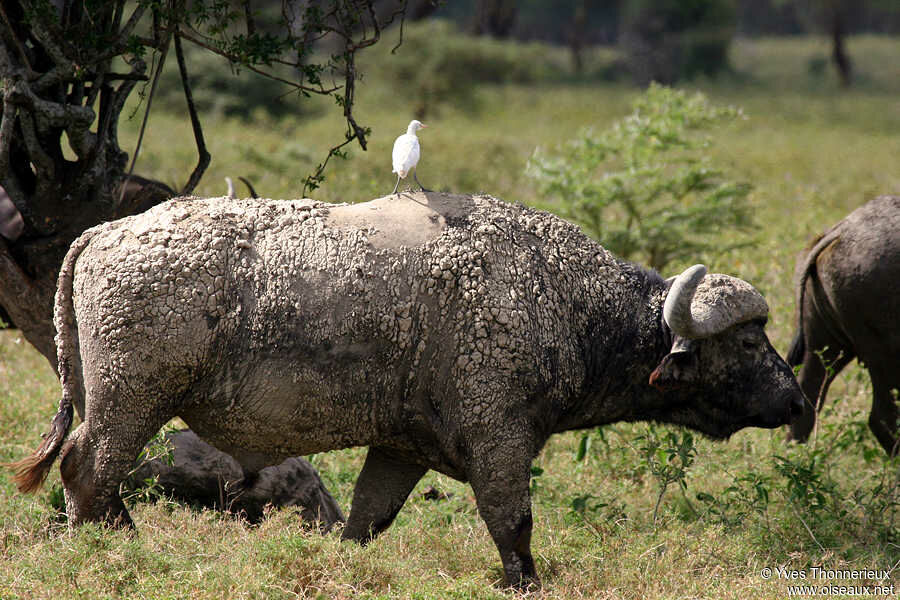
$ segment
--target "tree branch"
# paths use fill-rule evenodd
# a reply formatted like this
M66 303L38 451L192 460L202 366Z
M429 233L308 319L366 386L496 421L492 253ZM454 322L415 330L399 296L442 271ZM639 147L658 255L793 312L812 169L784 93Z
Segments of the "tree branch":
M37 23L32 26L30 30L33 37L40 43L42 48L47 54L57 68L67 68L74 73L74 68L72 62L66 55L62 49L55 41L65 39L65 36L57 31L51 33L48 29L56 29L48 23L42 21L39 26Z
M105 81L125 81L144 82L149 81L150 78L145 74L141 72L134 72L130 73L109 73L105 75Z
M0 303L7 311L12 319L20 328L28 341L56 368L56 350L54 342L54 329L52 323L52 314L43 314L42 309L48 305L43 300L41 291L32 279L21 268L10 253L5 241L0 238ZM27 324L33 327L23 327Z
M331 148L328 153L324 161L318 165L314 173L306 177L302 191L302 196L306 197L307 192L316 189L318 185L324 178L323 174L329 161L332 156L342 156L340 149L350 143L356 138L352 133L347 135L345 141Z
M236 63L256 73L273 80L283 83L300 91L322 95L328 95L342 88L338 85L328 89L322 87L316 88L302 85L285 79L266 72L251 65L237 61L230 54L212 46L188 33L181 31L179 35L188 41L227 59L233 63Z
M33 115L27 111L22 111L19 116L19 120L24 141L29 154L29 158L39 175L39 178L45 178L50 182L56 175L55 163L51 157L42 147L37 137Z
M128 44L128 39L143 16L147 7L144 3L139 3L126 23L120 30L114 42L110 44L110 49L106 52L99 55L97 61L103 61L108 60L122 53Z
M94 112L90 107L69 105L52 102L38 97L25 82L20 80L13 83L7 90L5 100L30 109L36 113L38 118L36 124L40 131L49 126L69 129L71 125L82 128L89 128L94 119Z
M133 153L131 163L126 178L131 176L139 153L148 120L153 98L165 61L168 51L168 47L172 37L170 33L162 53L151 83L151 88L147 102L143 119L135 149ZM124 200L126 186L122 186L121 194L116 206L120 205Z
M397 49L401 47L403 40L403 36L407 4L408 0L404 0L401 8L394 12L386 25L388 25L393 22L399 12L401 17L399 29L399 35L397 43L391 50L391 54L395 54Z
M255 35L256 31L255 20L254 22L250 0L242 0L244 10L247 33L248 37Z
M118 120L117 116L120 115L126 101L137 82L136 80L130 80L126 79L121 82L118 88L115 89L110 106L111 114L117 117L110 120L108 132L109 138L109 143L118 149ZM145 73L147 68L146 62L142 59L137 57L131 57L127 61L132 68L132 73Z
M2 101L2 117L0 117L0 180L4 179L9 171L10 159L10 152L14 129L17 109L13 103L4 98Z
M211 160L211 156L207 150L200 122L194 102L183 52L180 33L176 30L174 36L174 41L177 61L196 143L198 150L198 162L181 192L182 196L191 194L202 177Z
M0 3L0 15L9 31L9 35L13 42L17 50L23 65L25 66L29 75L29 79L33 77L35 73L26 54L25 49L15 32L4 8L2 3Z

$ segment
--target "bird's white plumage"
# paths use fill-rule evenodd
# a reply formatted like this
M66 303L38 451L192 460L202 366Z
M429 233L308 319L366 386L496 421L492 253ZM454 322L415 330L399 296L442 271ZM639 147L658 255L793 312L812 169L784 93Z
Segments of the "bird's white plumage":
M417 165L420 155L420 148L417 136L408 134L405 134L398 137L394 144L392 155L393 172L398 174L401 178L405 178L411 170Z
M392 158L393 172L397 174L401 178L405 178L411 170L415 168L420 158L420 148L418 139L415 132L424 126L421 122L413 119L408 126L407 133L400 136L395 140L392 153Z

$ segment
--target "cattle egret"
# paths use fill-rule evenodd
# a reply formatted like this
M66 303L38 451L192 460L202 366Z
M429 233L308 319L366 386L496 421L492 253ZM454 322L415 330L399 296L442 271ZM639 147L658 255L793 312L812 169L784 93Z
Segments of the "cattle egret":
M422 191L431 191L424 188L417 178L415 170L420 157L420 147L416 132L419 129L427 127L418 120L412 120L407 129L407 133L398 137L394 143L392 154L393 172L397 174L397 181L392 194L396 193L401 179L405 178L412 171L414 179Z

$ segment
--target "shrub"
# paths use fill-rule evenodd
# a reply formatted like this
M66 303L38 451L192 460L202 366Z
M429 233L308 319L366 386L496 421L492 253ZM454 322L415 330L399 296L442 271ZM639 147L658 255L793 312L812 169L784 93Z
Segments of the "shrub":
M637 258L659 270L672 261L699 261L704 253L722 252L751 243L738 232L750 229L753 222L747 199L751 187L748 183L729 181L721 171L713 167L706 151L712 140L703 133L717 125L742 117L740 109L713 107L702 94L689 94L654 84L634 104L634 112L598 135L588 130L553 155L545 155L537 149L526 171L538 180L542 192L557 200L550 208L578 223L609 250L625 258Z
M361 70L365 76L392 83L392 90L402 89L405 95L417 98L419 103L415 108L416 117L423 119L442 105L462 105L470 110L476 108L475 91L480 83L527 83L546 78L557 77L562 66L553 63L553 58L561 56L559 52L551 52L546 45L536 43L524 44L469 35L459 32L452 23L440 20L408 24L403 32L402 45L388 54L391 45L377 46L374 52L363 57Z
M669 84L698 75L714 76L728 69L728 50L736 28L736 11L734 0L629 0L623 4L621 45L633 78L639 83L645 85L652 81Z

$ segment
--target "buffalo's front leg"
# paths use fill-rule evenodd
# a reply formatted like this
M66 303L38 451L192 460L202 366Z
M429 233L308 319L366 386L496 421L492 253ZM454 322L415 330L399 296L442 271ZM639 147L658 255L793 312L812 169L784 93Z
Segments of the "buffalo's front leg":
M508 585L522 589L540 586L530 548L532 529L532 518L530 494L531 453L527 444L505 439L499 444L484 444L477 447L472 458L469 475L479 511L499 551Z
M342 539L351 539L365 544L390 525L401 508L412 489L426 472L427 468L400 458L392 454L390 450L378 447L370 447L363 468L356 482L350 515L342 535Z

